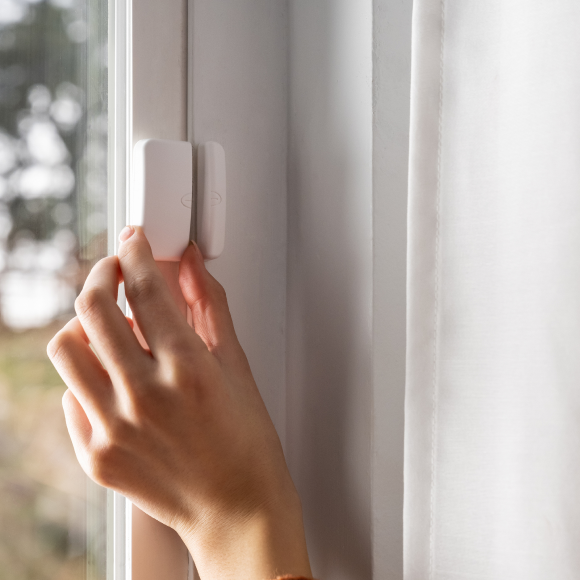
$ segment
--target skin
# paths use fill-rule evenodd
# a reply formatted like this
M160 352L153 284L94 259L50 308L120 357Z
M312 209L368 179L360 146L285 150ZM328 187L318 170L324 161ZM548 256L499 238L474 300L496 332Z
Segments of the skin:
M181 289L193 315L194 331L179 311L156 264L142 230L136 227L123 230L119 255L102 259L91 271L75 304L77 315L48 343L48 355L68 387L62 399L66 422L78 460L86 473L97 483L120 492L145 512L177 531L190 550L202 579L268 579L284 574L311 576L304 534L300 501L287 468L281 445L235 333L223 287L207 272L199 249L192 243L181 258L179 280ZM124 281L126 297L149 350L140 345L128 320L116 304L119 283Z

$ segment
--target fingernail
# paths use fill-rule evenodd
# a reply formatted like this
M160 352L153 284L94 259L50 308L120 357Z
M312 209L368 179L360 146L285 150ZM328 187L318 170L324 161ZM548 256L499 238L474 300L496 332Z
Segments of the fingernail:
M133 234L134 234L135 230L132 226L125 226L119 235L119 241L122 243L129 239Z

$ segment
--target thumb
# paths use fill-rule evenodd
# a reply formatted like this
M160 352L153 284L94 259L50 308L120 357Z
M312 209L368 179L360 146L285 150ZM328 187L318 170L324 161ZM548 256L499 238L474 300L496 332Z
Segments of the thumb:
M179 271L179 281L182 293L192 313L193 324L196 332L206 344L209 350L219 358L227 358L231 356L239 356L240 346L236 336L224 289L221 285L206 269L203 257L195 242L190 242L181 259Z

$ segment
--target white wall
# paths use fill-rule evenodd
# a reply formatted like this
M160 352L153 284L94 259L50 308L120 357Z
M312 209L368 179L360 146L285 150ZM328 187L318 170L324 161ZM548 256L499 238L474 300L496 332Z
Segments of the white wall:
M287 458L303 502L308 543L315 576L335 580L372 578L371 510L370 494L372 382L371 363L372 329L372 0L290 0L290 98L288 226L287 364Z

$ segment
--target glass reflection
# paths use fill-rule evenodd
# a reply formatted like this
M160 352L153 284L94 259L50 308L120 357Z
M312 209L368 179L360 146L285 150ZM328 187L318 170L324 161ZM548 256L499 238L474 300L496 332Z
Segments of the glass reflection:
M106 494L89 482L79 468L67 434L60 401L65 387L45 356L46 342L73 314L73 302L93 262L106 255L107 111L107 2L93 0L0 0L0 580L49 580L103 579L105 574L105 530Z

